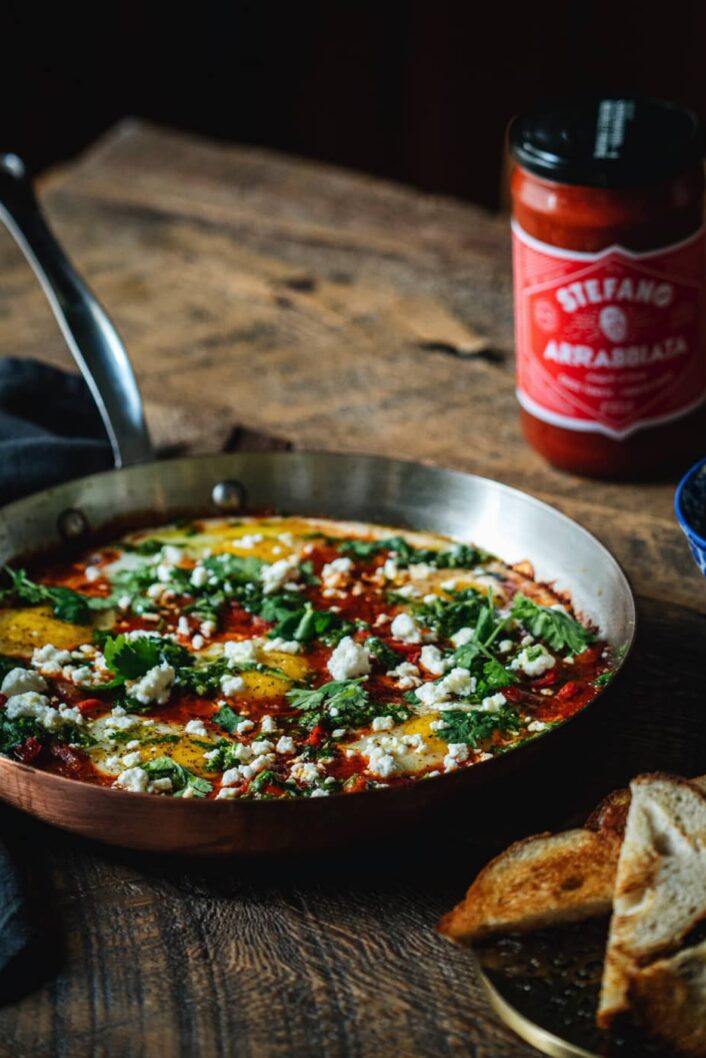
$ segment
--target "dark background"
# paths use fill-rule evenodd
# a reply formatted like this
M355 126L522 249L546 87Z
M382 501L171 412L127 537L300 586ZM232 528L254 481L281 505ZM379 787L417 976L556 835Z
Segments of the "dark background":
M706 0L653 3L628 0L590 0L532 3L354 0L228 2L208 0L187 4L95 4L78 15L76 6L0 0L3 11L0 128L0 148L18 151L35 172L75 154L121 117L133 114L228 141L264 145L407 182L430 191L448 193L495 207L501 199L504 131L510 116L544 96L585 90L636 91L662 95L691 106L706 120Z

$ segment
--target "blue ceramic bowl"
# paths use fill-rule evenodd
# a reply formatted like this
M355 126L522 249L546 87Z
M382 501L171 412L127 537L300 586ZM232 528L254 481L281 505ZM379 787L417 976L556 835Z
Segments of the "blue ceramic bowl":
M702 574L706 577L706 459L703 459L689 470L680 482L675 495L675 508L677 519L686 536L693 556Z

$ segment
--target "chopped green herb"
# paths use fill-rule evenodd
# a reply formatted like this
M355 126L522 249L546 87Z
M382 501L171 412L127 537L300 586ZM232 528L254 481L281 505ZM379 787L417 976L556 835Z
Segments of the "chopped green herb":
M516 734L520 729L520 721L516 710L505 708L495 712L449 710L444 712L443 717L446 726L437 730L436 735L448 743L464 743L476 747L482 742L488 739L496 732Z
M172 782L172 790L175 796L181 796L187 788L191 789L195 797L205 797L212 791L213 787L211 783L197 776L183 765L169 757L160 757L140 765L152 779L169 777Z
M371 636L365 640L365 646L369 653L381 664L382 668L386 671L395 667L405 660L404 656L391 648L382 640L376 636Z
M227 704L222 706L216 714L212 718L215 723L229 734L235 734L238 725L244 718L237 713Z
M594 642L596 638L592 631L581 624L562 610L541 606L519 592L514 599L511 616L522 623L532 635L543 641L553 649L558 651L565 650L572 654L581 654L590 643Z
M22 569L14 571L6 565L4 568L11 580L11 586L0 591L0 602L13 604L24 603L30 606L48 604L52 606L54 617L75 624L86 624L91 622L91 612L88 598L68 588L49 586L33 582Z

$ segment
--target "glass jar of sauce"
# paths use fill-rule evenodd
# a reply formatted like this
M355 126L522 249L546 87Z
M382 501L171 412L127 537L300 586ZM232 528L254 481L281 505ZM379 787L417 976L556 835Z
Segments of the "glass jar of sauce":
M509 140L514 166L512 178L517 390L523 429L528 442L554 466L598 478L659 476L691 461L706 450L706 370L703 136L696 117L688 111L656 99L606 98L584 102L559 104L517 117L510 127Z

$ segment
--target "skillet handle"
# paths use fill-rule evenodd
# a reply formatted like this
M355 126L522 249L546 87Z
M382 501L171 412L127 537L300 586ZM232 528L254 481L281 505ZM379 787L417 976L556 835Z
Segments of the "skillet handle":
M150 461L153 457L153 450L144 417L140 394L131 364L119 335L102 307L69 261L49 228L37 202L23 162L16 154L0 154L0 219L13 237L38 278L73 357L80 369L101 415L113 452L116 468Z

